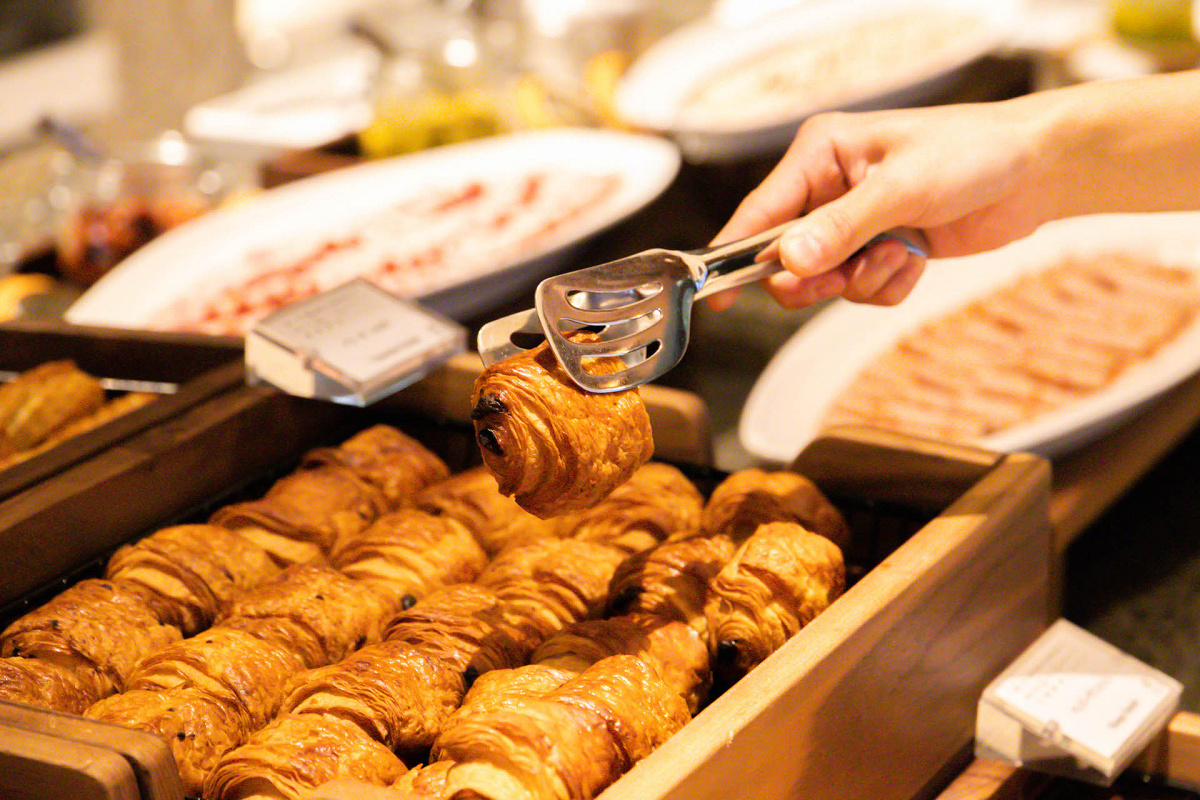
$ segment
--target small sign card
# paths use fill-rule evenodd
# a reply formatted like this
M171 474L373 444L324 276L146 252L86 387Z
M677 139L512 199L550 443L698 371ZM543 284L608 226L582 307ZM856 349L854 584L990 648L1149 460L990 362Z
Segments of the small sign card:
M361 406L368 405L410 384L466 348L466 329L410 300L400 299L361 277L280 310L259 321L246 339L245 354L248 381L269 383L290 394Z
M979 703L976 726L976 754L1036 770L1109 785L1165 726L1177 707L1183 689L1179 682L1062 618L1053 625L986 688Z

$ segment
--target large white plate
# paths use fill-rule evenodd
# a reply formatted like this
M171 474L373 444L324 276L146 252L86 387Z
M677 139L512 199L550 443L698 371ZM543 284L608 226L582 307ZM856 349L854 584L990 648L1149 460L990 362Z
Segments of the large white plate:
M621 78L616 97L618 112L628 121L643 128L669 133L678 141L689 161L720 161L784 149L805 117L824 110L888 108L921 104L933 97L961 67L1005 44L1018 28L1023 0L809 0L793 8L758 17L742 25L723 24L712 18L682 27L650 47ZM743 63L787 45L802 48L854 27L912 8L938 13L970 14L979 24L956 35L952 41L914 51L906 63L891 62L878 74L872 74L853 85L827 87L822 97L799 102L771 118L744 118L732 103L724 120L689 120L685 108L694 92Z
M819 433L821 421L837 396L866 365L910 331L1025 273L1054 265L1067 256L1119 252L1137 254L1200 272L1200 213L1099 215L1069 219L1045 225L1031 236L997 250L969 257L933 260L912 294L899 306L886 308L836 301L812 318L777 352L752 389L740 418L739 437L746 450L765 460L787 462ZM1125 371L1108 387L1066 407L983 439L981 445L1001 452L1032 451L1051 457L1063 454L1107 432L1137 412L1145 404L1200 369L1200 321L1196 321L1151 358Z
M206 293L245 278L247 256L257 251L336 234L364 219L423 191L456 187L472 180L487 180L555 169L620 176L620 185L602 201L566 222L518 261L492 264L489 269L447 286L432 281L419 296L441 312L462 319L481 313L512 297L561 266L577 245L647 205L671 183L681 163L676 146L658 137L585 129L559 129L485 139L361 165L305 179L263 193L245 204L220 209L170 231L128 257L81 296L65 315L72 323L126 328L150 328L166 308L198 292Z

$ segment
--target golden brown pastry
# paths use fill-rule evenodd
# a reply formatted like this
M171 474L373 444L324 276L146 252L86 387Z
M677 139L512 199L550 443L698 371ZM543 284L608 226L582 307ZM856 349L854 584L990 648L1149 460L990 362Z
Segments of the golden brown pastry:
M447 775L454 762L446 760L415 766L391 784L391 788L405 796L410 800L439 800L445 796Z
M794 521L762 524L738 549L731 560L712 581L705 611L708 622L710 652L714 659L714 667L726 678L735 678L750 670L777 649L839 596L844 586L844 566L841 551L828 538L815 534Z
M695 713L707 697L712 682L707 641L685 623L644 614L636 614L599 620L587 620L575 623L551 637L536 650L531 659L532 663L550 666L573 673L580 673L602 660L615 655L629 655L637 657L658 670L661 679L673 693L685 699L691 712Z
M649 754L688 722L692 716L684 699L663 682L660 672L649 662L631 655L613 655L597 662L581 674L549 693L545 698L552 702L571 705L591 711L602 717L621 748L626 762L630 766Z
M460 704L466 688L462 670L452 663L402 641L389 641L363 648L339 663L303 673L294 682L284 702L285 712L304 715L316 714L350 721L393 750L413 750L429 747L447 719Z
M650 421L637 389L601 394L585 392L570 380L547 345L524 352L487 367L476 382L472 399L472 417L486 467L495 475L501 492L512 497L531 514L544 518L591 507L624 482L654 453Z
M339 537L360 531L387 509L387 503L381 491L360 478L348 468L335 464L325 464L294 472L276 481L262 499L233 504L220 509L212 516L211 523L235 530L242 528L261 528L295 539L316 544L327 552Z
M9 657L0 659L0 700L68 713L81 714L107 692L106 686L95 670L60 664L54 661L34 658Z
M665 463L653 462L639 467L626 482L617 487L605 498L591 508L563 515L556 520L560 535L607 544L631 553L647 550L671 535L692 532L699 528L704 500L698 489L679 469Z
M485 467L480 466L459 473L420 492L414 499L414 505L426 511L454 519L466 527L489 556L494 556L507 546L521 544L557 535L553 521L542 520L521 508L512 498L501 493L495 479Z
M684 622L706 638L707 630L704 607L710 581L732 557L735 548L729 536L720 534L711 536L694 535L665 542L650 550L631 557L619 566L610 585L609 614L644 613Z
M276 635L305 637L300 641L288 642L305 660L309 668L337 662L359 647L379 641L388 611L386 601L371 589L328 567L302 565L285 569L278 577L234 601L218 623L227 627L235 627L266 638ZM255 625L254 620L269 621ZM289 626L278 621L294 623Z
M141 585L157 598L160 617L180 628L184 635L191 635L211 625L216 615L225 609L235 596L264 582L278 573L278 569L264 550L233 531L210 525L180 525L159 530L135 543L119 548L109 560L105 576L111 580Z
M72 360L59 360L45 363L24 372L15 379L0 386L0 456L5 456L32 448L48 437L57 429L76 419L96 411L104 401L104 391L99 381L78 369Z
M244 715L251 730L263 726L278 713L284 694L285 683L305 668L301 655L280 643L261 640L244 631L218 626L189 639L173 644L141 661L128 682L128 689L169 692L188 687L194 688Z
M339 540L329 555L330 563L348 576L369 586L387 599L392 610L407 606L439 587L473 580L487 563L487 556L466 528L452 518L436 516L415 508L405 508L385 514L365 529Z
M583 800L594 797L628 768L628 759L600 712L577 704L531 698L519 707L466 718L439 741L442 758L456 762L446 772L446 796L465 798L527 798L531 800Z
M300 540L256 526L246 526L238 525L235 532L243 538L263 549L274 564L281 569L297 565L311 565L324 566L328 564L325 551L314 542Z
M81 674L82 681L97 680L102 696L121 690L139 660L181 638L179 629L161 622L147 593L136 585L98 579L87 579L72 586L42 606L13 622L0 636L0 657L18 656L54 662Z
M137 690L109 697L88 709L85 716L99 720L156 734L166 742L171 751L178 769L186 796L200 798L205 778L222 756L244 741L249 734L245 718L237 709L192 686L169 692Z
M304 456L304 465L338 464L347 468L382 492L390 508L396 508L409 502L417 492L448 477L451 472L442 460L416 440L391 426L379 424L363 430L336 447L320 448L311 451Z
M810 479L790 471L766 471L758 469L746 469L731 474L713 490L703 512L703 529L707 534L726 533L739 545L762 524L775 521L794 521L827 538L840 548L848 547L851 532L841 514Z
M616 568L626 556L619 549L600 544L570 539L548 539L506 550L488 565L477 580L480 585L494 591L503 603L506 620L519 632L514 638L536 645L571 622L599 615L606 603L608 585Z
M0 458L0 470L42 453L73 437L79 436L152 402L158 395L150 393L129 392L106 402L97 409L62 426L55 429L40 444Z
M206 800L238 800L249 797L285 798L289 800L302 800L305 794L328 781L340 778L355 778L381 786L389 785L408 769L385 745L376 741L353 722L317 714L286 714L252 735L246 743L224 755L205 781L203 794Z
M492 670L508 668L526 661L535 644L518 639L519 633L509 625L502 602L493 591L475 584L459 584L441 589L420 600L412 608L398 613L389 623L384 634L385 640L404 642L451 664L462 673L468 686L478 675Z

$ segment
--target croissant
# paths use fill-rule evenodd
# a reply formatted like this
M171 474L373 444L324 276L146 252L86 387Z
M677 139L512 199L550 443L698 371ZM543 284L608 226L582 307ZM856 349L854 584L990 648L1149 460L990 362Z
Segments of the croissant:
M316 544L326 552L340 536L360 531L387 509L386 499L378 489L362 480L351 470L337 464L325 464L291 473L276 481L261 499L224 506L212 515L210 523L235 530L242 528L262 528L289 538Z
M456 762L446 772L446 797L467 798L549 800L581 800L594 797L627 769L628 763L605 718L597 711L574 704L554 702L546 699L529 699L519 707L464 719L439 740L442 758Z
M16 656L54 662L80 674L81 685L95 681L102 696L122 689L137 662L145 655L158 650L182 637L179 629L160 621L151 598L139 586L98 579L86 579L67 589L42 606L14 621L0 636L0 657Z
M449 584L469 581L475 578L487 562L487 556L466 528L451 518L436 516L414 508L407 508L385 514L365 529L339 540L329 555L330 563L348 576L365 584L387 599L392 610L411 604L434 589Z
M45 363L24 372L11 382L0 386L0 457L33 448L62 426L99 408L104 401L104 390L98 380L79 370L70 359Z
M99 408L55 429L37 445L0 458L0 470L33 457L52 448L69 439L79 436L147 404L158 397L151 393L130 392L104 403Z
M381 786L389 785L407 770L405 764L384 745L371 738L362 728L350 721L317 714L286 714L251 736L247 743L227 753L210 773L204 784L203 795L208 800L240 800L251 797L300 799L321 784L340 778L354 778Z
M235 709L195 688L187 688L168 693L145 690L137 690L111 696L94 705L85 712L87 717L155 734L166 742L171 751L179 771L185 794L190 797L200 797L204 779L222 756L248 735L243 716Z
M286 569L275 579L234 601L218 623L225 627L235 627L265 639L276 639L300 654L308 668L339 661L352 651L362 646L379 641L388 612L386 601L371 589L330 568L311 565L301 565Z
M514 498L524 508L542 519L593 506L632 475L654 453L649 417L636 389L602 394L584 392L570 380L546 344L534 350L525 351L486 368L475 383L471 414L486 467L495 475L501 492Z
M501 493L495 479L484 467L480 466L457 474L418 493L414 500L415 505L425 511L454 519L466 527L489 556L494 556L506 547L556 535L554 525L522 509L513 499Z
M215 627L195 637L178 642L144 659L128 681L128 690L171 692L184 688L194 688L245 716L249 729L256 729L264 725L278 713L283 697L283 687L291 677L305 669L301 655L281 643L261 640L244 631L222 627Z
M316 542L299 540L258 526L237 524L235 532L243 538L264 550L274 565L280 569L297 565L309 565L324 566L328 564L325 552Z
M600 614L607 599L607 588L614 571L625 556L620 550L600 544L570 539L548 539L504 551L486 567L477 580L481 586L493 590L503 603L506 618L519 633L513 637L536 645L569 623Z
M608 544L633 554L648 549L672 534L691 532L699 528L704 501L696 486L678 469L668 464L653 462L639 467L626 482L618 486L605 498L591 508L563 515L555 520L561 535Z
M790 471L767 471L756 469L746 469L731 474L713 490L703 512L702 527L707 534L727 533L739 544L753 533L760 524L776 521L794 521L827 538L840 548L848 547L850 531L841 513L808 478Z
M86 667L60 664L51 660L15 657L0 658L0 700L69 713L80 714L108 692L107 685L96 671Z
M162 529L133 544L123 546L114 553L107 564L106 575L110 580L140 585L154 597L160 618L180 628L187 637L211 625L213 620L236 595L265 581L276 574L278 569L264 550L236 533L212 525L182 525Z
M532 655L532 663L554 667L571 673L580 673L604 659L616 655L632 655L653 666L673 693L685 699L691 712L697 711L707 696L711 681L707 641L684 623L641 614L597 620L585 620L570 625L544 642Z
M525 662L535 643L520 640L520 631L508 624L501 601L494 592L476 584L459 584L438 590L419 601L412 608L398 613L385 628L384 640L406 643L451 664L462 673L468 686L478 676L488 671L508 668Z
M408 800L440 800L445 796L447 775L454 762L446 760L415 766L391 784L391 788ZM344 796L348 799L355 796L349 793ZM330 800L338 796L331 795Z
M705 609L709 633L709 646L717 671L727 679L737 677L750 670L778 648L839 596L844 586L844 566L841 551L827 538L816 534L793 522L773 522L761 526L738 549L731 560L712 581Z
M707 623L704 612L709 583L731 558L735 549L731 539L724 535L703 536L694 535L664 542L653 549L633 556L619 566L610 585L609 615L643 613L684 622L707 639Z
M450 475L449 469L441 459L415 439L388 425L378 424L363 430L335 447L319 448L308 452L303 459L304 465L308 467L326 464L335 464L348 468L360 478L380 490L391 509L406 504L420 490L445 479Z

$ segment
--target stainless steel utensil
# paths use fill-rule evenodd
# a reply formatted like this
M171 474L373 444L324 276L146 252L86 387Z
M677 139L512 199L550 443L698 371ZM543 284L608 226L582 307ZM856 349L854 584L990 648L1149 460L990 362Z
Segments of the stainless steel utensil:
M685 352L689 340L691 308L695 299L764 278L782 269L779 261L755 262L754 257L779 238L796 221L791 221L746 238L721 245L689 251L654 249L608 263L547 278L540 283L535 293L536 310L521 312L485 324L478 335L478 349L485 364L490 364L536 345L545 337L571 379L587 391L616 392L654 380L676 365ZM611 372L588 371L589 360L618 357L625 367ZM925 255L923 250L898 233L887 233L873 239L867 246L885 238L900 240L911 252ZM576 341L569 337L582 329L596 334Z

